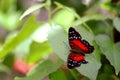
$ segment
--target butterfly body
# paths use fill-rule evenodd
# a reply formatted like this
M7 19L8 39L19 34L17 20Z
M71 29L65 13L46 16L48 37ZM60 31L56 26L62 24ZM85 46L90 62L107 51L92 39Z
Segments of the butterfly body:
M95 48L91 45L85 40L83 40L81 36L74 28L70 27L69 30L68 35L70 36L68 36L70 48L71 48L70 53L68 56L67 63L67 65L69 69L74 69L72 68L78 67L82 64L87 64L88 63L85 59L85 54L88 53L92 53L94 49Z

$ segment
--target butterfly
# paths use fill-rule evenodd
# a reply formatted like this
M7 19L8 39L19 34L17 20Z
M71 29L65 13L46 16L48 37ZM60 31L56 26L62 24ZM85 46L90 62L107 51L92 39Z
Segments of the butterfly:
M93 47L90 43L89 45L89 42L83 39L82 38L80 34L72 27L70 27L68 32L68 36L70 48L71 48L70 53L68 56L67 63L68 68L71 69L78 67L82 64L86 64L89 62L85 60L85 54L88 54L93 52L94 50L94 45Z

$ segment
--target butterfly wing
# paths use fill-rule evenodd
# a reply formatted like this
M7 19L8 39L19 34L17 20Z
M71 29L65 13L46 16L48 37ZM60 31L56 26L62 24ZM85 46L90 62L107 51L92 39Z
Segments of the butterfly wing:
M82 64L87 64L89 62L85 61L84 55L80 54L76 54L71 52L68 57L67 61L67 65L69 69L72 69L80 66L82 62Z
M90 43L85 40L84 39L83 41L81 36L74 28L70 27L69 30L68 36L69 34L68 39L69 37L69 44L71 48L71 50L75 51L79 53L80 52L88 53L92 53L94 49L94 47L93 46L89 44Z

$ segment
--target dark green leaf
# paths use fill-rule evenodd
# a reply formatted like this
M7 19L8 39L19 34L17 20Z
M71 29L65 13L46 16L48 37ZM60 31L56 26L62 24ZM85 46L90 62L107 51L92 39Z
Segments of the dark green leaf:
M3 64L0 64L0 72L7 72L5 73L11 72L10 68Z
M64 73L61 69L58 69L57 71L50 74L49 76L50 80L67 80L67 79Z
M120 58L119 59L120 53L120 43L118 43L114 44L112 40L113 39L109 39L111 38L106 35L99 35L96 37L96 41L98 45L99 45L101 50L104 55L105 53L105 55L107 58L115 68L117 74L120 70L120 62L119 64Z

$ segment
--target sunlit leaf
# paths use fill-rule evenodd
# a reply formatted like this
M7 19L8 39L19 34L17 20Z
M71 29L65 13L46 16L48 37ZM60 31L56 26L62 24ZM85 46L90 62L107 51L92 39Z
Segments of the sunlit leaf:
M73 21L74 21L75 17L73 13L72 14L73 10L71 8L70 10L64 9L60 10L62 11L57 12L53 18L53 21L56 23L65 27L68 26L70 26Z
M21 59L26 57L27 56L24 56L28 54L30 50L30 46L32 42L32 38L30 37L28 38L23 41L17 46L15 48L13 51L16 56L16 58L17 58Z
M0 22L6 30L12 30L16 28L17 26L18 28L17 24L18 25L20 21L19 20L20 13L16 12L14 12L6 14L0 12Z
M27 61L30 63L38 61L39 59L48 54L52 51L48 43L46 42L41 43L33 42L31 45L30 52L27 58Z
M27 38L40 26L38 25L40 24L36 23L35 18L34 16L31 16L26 22L20 32L14 37L13 37L6 42L3 47L0 51L0 58L3 58L6 54L7 56L8 52L12 51L14 48Z

